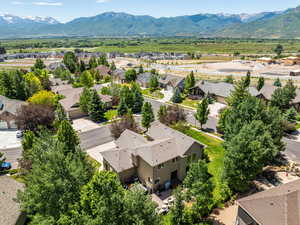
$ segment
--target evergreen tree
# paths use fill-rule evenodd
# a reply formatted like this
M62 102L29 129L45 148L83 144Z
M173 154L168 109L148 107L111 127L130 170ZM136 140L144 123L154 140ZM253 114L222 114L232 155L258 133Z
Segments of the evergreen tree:
M159 84L158 79L156 75L152 75L149 82L149 86L151 91L155 91L159 86Z
M250 94L248 90L247 81L245 81L245 79L240 80L242 81L237 82L237 83L234 88L230 95L226 100L228 105L234 107L238 106L243 100L249 96L250 96Z
M132 90L128 89L130 88L126 86L123 86L120 93L120 98L123 98L125 101L128 108L132 108L134 103L133 97L134 99L134 92L133 94Z
M90 72L88 71L84 71L80 76L80 82L84 87L88 87L89 88L93 86L94 84L94 80Z
M184 201L184 197L180 188L177 188L174 193L175 200L173 205L170 210L170 221L172 225L189 225L185 219L185 210Z
M68 154L70 152L74 153L78 147L79 145L79 138L76 133L69 121L65 120L63 120L60 124L58 129L57 136L58 140L62 143L65 144L65 148L66 152L64 153Z
M184 86L186 93L189 93L191 88L193 88L195 85L195 80L194 73L193 71L186 77L185 82L185 86Z
M115 64L114 61L113 61L110 66L110 70L113 71L115 71L117 69Z
M105 55L101 55L98 60L98 65L103 65L108 67L109 65L109 64Z
M142 110L143 105L144 101L144 99L142 93L137 89L133 91L133 104L132 109L133 113L140 113Z
M245 87L249 87L251 83L251 73L252 72L248 71L246 76L244 80L244 83Z
M82 60L80 60L80 72L82 73L86 70L86 66L84 61Z
M17 70L14 77L14 81L16 89L16 99L24 101L27 99L25 87L25 82L22 72L18 71Z
M93 69L97 67L98 65L96 57L92 56L89 61L89 69Z
M140 74L144 73L144 70L142 65L140 65L138 73Z
M200 127L202 130L203 125L208 121L208 116L210 111L209 109L209 105L208 98L206 97L201 101L202 102L198 104L197 111L195 115L195 119L200 123Z
M157 116L160 122L164 124L166 124L166 119L168 118L166 118L168 113L167 112L167 107L165 105L161 105L158 112Z
M297 88L290 79L283 88L277 88L273 93L271 99L271 106L273 106L278 107L281 111L285 111L290 108L291 105L296 96L296 92Z
M177 88L176 87L173 97L171 99L172 102L175 103L182 103L183 100L182 99L181 93L179 89Z
M101 100L96 90L92 89L91 92L91 96L88 108L89 117L90 117L92 121L97 122L101 122L104 118L104 105Z
M273 85L277 87L281 87L282 86L281 82L279 78L277 78L274 83Z
M80 96L79 107L80 105L80 110L85 113L88 113L88 107L90 102L91 94L90 89L86 88L84 88L83 91Z
M73 52L68 52L64 54L63 62L69 70L71 73L75 73L77 69L77 63L78 59L77 58Z
M126 101L124 97L121 97L121 99L117 109L118 113L119 116L123 116L127 114L129 109L128 108L127 103L126 105Z
M258 81L257 88L258 92L259 91L264 87L265 81L264 77L260 77Z
M284 50L283 46L280 44L278 44L274 50L274 51L277 55L277 57L280 57L282 53Z
M148 130L148 129L150 126L153 121L154 123L155 118L153 112L151 103L147 102L145 102L142 109L142 119L141 124L142 122L142 126Z
M14 98L15 96L15 89L14 82L13 78L10 73L6 72L2 72L1 74L0 72L0 88L1 94L9 98Z
M127 82L131 82L136 80L137 79L137 75L135 70L134 69L130 69L126 71L125 74L125 79Z
M295 109L296 108L292 107L286 111L284 115L284 117L287 121L291 123L295 123L297 121L297 117L298 113Z
M46 68L46 66L41 58L37 58L35 63L33 69L38 69L42 70Z

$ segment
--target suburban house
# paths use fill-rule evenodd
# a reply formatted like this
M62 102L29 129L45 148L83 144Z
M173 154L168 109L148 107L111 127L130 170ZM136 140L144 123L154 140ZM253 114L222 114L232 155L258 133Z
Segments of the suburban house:
M256 60L257 62L271 64L277 62L275 60L269 57L263 57L259 58Z
M136 83L137 82L141 87L148 88L149 86L151 77L154 76L154 75L148 72L140 74L137 77Z
M17 201L17 194L18 190L22 190L24 189L24 185L18 182L14 179L7 176L0 176L0 224L3 225L21 225L25 224L26 218L26 214L21 211L19 203Z
M260 91L258 97L266 101L271 101L272 97L273 94L276 89L279 88L279 87L271 85L264 85L264 86ZM296 96L294 100L293 99L291 107L292 105L299 113L300 111L300 91L298 88L296 91Z
M283 65L290 66L300 64L300 58L298 57L291 56L286 58L281 59L281 62L285 64Z
M128 183L137 178L147 188L149 192L166 189L183 181L189 169L189 164L202 158L202 153L205 146L201 143L191 138L156 121L151 126L145 136L136 133L129 130L124 131L120 137L114 141L114 146L111 148L104 151L99 151L98 153L103 159L102 163L104 170L110 170L116 172L123 183ZM97 156L93 155L93 157L97 160Z
M64 63L59 62L55 62L50 64L47 66L47 69L49 69L47 70L54 71L59 68L66 70L67 68Z
M64 96L64 98L59 101L62 106L67 113L70 119L74 119L86 116L86 113L82 112L80 109L79 103L80 99L80 96L83 90L83 88L73 88L72 85L58 85L60 86L56 86L52 87L52 91L57 94ZM103 95L99 94L100 97L106 108L108 109L112 107L112 97L107 95ZM102 87L101 85L94 85L96 86L92 87L98 91L100 91Z
M177 88L180 88L178 89L183 90L184 88L184 84L185 78L183 77L167 74L165 75L160 75L159 83L160 87L165 89L168 90L173 90Z
M231 93L234 89L234 85L229 83L223 82L215 82L203 81L199 81L195 86L195 87L191 89L191 98L202 98L205 96L209 95L215 98L217 102L221 103L226 104L226 98L230 96ZM249 91L252 96L257 96L260 94L259 93L256 88L250 86Z
M291 182L266 191L261 192L238 200L238 212L236 220L236 225L300 225L300 180L296 180L298 181Z
M294 70L289 72L291 73L288 75L293 76L300 76L300 70Z
M116 70L112 72L112 77L113 81L117 82L118 83L124 83L126 82L125 75L125 71L121 69L116 69Z
M10 99L4 96L1 96L0 94L0 122L2 121L3 121L7 124L5 125L3 125L0 123L0 129L13 129L17 128L15 121L18 109L20 109L22 105L26 105L27 103L25 102L13 99Z
M100 65L94 69L98 71L100 75L105 76L110 76L111 74L111 69L108 67L104 65Z

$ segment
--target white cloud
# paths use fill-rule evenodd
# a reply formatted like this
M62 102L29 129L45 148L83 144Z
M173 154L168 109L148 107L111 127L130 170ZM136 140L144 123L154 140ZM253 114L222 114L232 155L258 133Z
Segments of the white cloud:
M61 2L34 2L31 4L35 5L42 6L61 6L64 4Z
M110 1L112 0L98 0L95 2L100 3L105 3Z
M19 1L13 1L12 4L15 5L24 5L26 3Z

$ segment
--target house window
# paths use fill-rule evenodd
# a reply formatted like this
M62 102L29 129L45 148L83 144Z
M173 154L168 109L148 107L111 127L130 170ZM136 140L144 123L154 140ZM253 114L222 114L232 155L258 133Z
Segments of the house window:
M158 167L158 169L162 169L166 166L164 164L160 164Z

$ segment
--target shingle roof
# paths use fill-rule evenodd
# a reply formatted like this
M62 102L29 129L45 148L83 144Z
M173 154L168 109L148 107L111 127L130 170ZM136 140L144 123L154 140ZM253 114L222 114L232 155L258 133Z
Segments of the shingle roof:
M145 73L139 74L137 77L137 81L145 83L149 83L151 78L153 75L151 73L147 72Z
M13 99L10 99L4 96L0 95L0 114L4 112L8 112L14 115L16 115L17 110L23 105L24 105L28 104L25 102Z
M269 100L269 102L272 98L272 96L275 90L279 88L279 87L272 85L264 85L262 89L260 90L259 94L263 95L265 99ZM296 95L295 99L293 99L292 103L300 103L300 91L298 88L296 91Z
M234 89L234 85L229 83L223 82L215 82L201 81L196 84L196 86L199 88L206 94L210 93L218 96L225 97L225 98L229 97L231 93ZM249 91L252 96L258 96L259 94L258 90L257 89L253 87L249 87Z
M109 75L111 72L110 68L106 66L102 65L101 65L97 67L96 66L96 70L98 70L101 75Z
M261 225L300 225L300 180L298 180L293 182L286 184L280 186L269 190L258 193L242 199L238 201L238 204L254 219Z
M9 177L5 176L0 176L0 224L7 225L14 225L16 224L18 219L21 214L19 203L16 202L17 195L17 191L19 190L23 190L24 189L24 185Z
M157 121L153 123L151 127L147 133L147 135L154 139L154 141L149 141L143 136L139 134L133 132L129 130L124 131L120 137L120 138L115 141L117 147L105 152L101 153L104 159L118 172L120 172L134 167L132 160L132 155L141 157L145 161L150 165L154 167L162 163L166 162L179 156L183 156L190 148L194 143L197 143L204 147L204 145L189 137L183 134L164 125Z
M186 78L174 75L166 74L168 75L161 75L161 78L159 79L159 83L166 85L170 85L175 88L176 87Z

